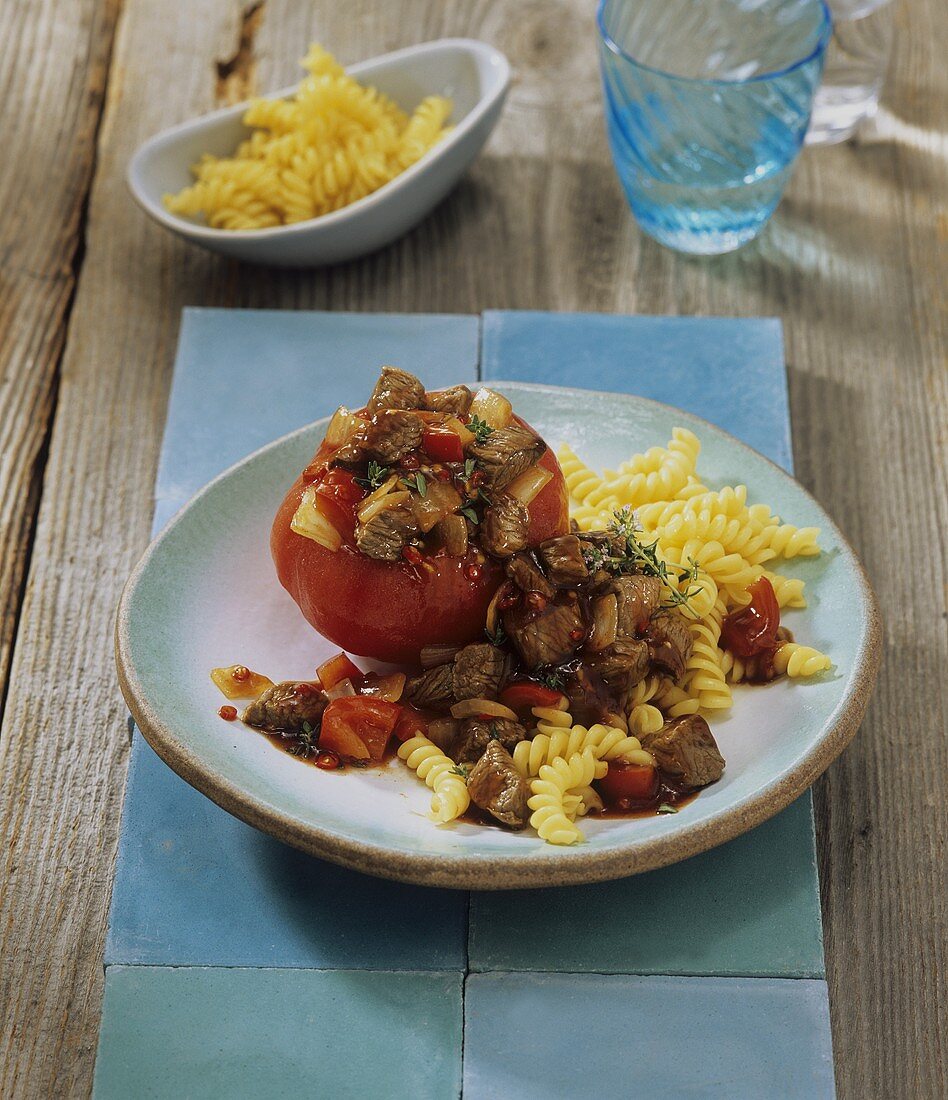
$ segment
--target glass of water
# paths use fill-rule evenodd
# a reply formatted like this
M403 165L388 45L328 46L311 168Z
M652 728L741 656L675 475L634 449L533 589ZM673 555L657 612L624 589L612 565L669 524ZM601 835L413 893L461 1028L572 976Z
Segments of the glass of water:
M634 215L644 231L664 245L691 254L716 254L732 251L754 238L770 218L782 195L805 136L831 30L831 20L824 0L599 0L598 21L607 132L616 169Z

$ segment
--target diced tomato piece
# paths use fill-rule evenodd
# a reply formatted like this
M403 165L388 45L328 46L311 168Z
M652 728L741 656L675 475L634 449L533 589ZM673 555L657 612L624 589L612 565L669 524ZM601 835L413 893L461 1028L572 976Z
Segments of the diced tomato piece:
M386 746L400 718L402 706L372 697L348 696L330 701L323 714L319 742L320 751L332 751L343 757L375 761L383 759Z
M538 683L531 681L520 681L509 684L500 694L499 701L504 705L519 713L528 711L534 707L556 707L563 699L562 693Z
M365 491L355 482L355 477L350 471L339 468L330 468L319 482L315 494L315 503L317 508L342 535L349 540L353 538L356 520L356 507L365 497Z
M394 735L400 742L404 742L419 734L427 735L427 721L421 713L410 705L402 704L402 714L399 718L394 730Z
M747 589L751 596L751 602L745 607L728 615L723 621L721 635L722 645L740 657L748 658L764 652L773 651L779 645L777 634L780 624L780 609L772 584L767 578L763 576Z
M599 789L606 803L615 804L623 800L634 802L648 802L657 794L659 782L657 768L650 765L629 764L613 760L609 765L608 772L604 778L597 781Z
M444 427L427 424L424 430L422 446L425 452L435 461L446 462L462 462L464 457L461 439L456 433Z
M320 665L317 670L317 677L324 690L330 690L343 680L348 679L356 686L362 682L362 672L345 653L341 652Z

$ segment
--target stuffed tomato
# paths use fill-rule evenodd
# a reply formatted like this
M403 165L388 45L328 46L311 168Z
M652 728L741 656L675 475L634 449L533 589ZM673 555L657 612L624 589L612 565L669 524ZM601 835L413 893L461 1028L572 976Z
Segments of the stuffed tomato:
M366 407L358 412L338 409L312 462L291 487L277 513L271 534L271 548L279 579L315 630L347 651L384 661L416 664L422 647L441 644L460 646L482 637L488 608L505 577L505 563L521 551L568 532L568 493L557 459L536 432L515 414L506 398L485 388L475 394L463 386L429 394L417 377L386 366Z

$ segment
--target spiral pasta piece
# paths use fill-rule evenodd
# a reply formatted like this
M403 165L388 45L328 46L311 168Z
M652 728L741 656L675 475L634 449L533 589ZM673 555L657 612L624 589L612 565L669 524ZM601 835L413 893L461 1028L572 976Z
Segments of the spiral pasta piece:
M559 756L550 763L541 765L538 777L530 782L531 795L528 799L528 806L532 811L530 822L542 839L552 844L565 845L577 843L583 839L582 833L567 815L564 805L564 798L571 789L589 787L593 779L605 775L608 766L596 759L590 747L583 752L574 754L567 760Z
M456 818L466 811L470 803L466 782L454 762L425 736L417 735L404 742L398 749L398 755L426 784L432 791L431 810L432 816L441 823L446 823Z
M814 648L787 641L776 650L773 660L774 670L780 674L785 674L791 678L806 678L828 670L833 666L830 658Z
M664 716L659 708L647 703L643 703L631 708L629 715L629 728L631 733L637 737L643 734L655 732L661 729L664 724Z

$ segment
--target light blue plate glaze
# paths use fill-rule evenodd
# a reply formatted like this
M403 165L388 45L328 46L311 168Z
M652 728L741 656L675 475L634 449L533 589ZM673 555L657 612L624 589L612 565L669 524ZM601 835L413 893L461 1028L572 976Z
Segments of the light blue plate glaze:
M795 524L822 527L823 557L791 563L808 584L810 607L787 618L799 639L832 653L834 672L807 684L776 683L765 689L738 689L732 713L712 725L728 764L724 777L675 816L583 822L588 842L569 849L550 847L531 834L513 834L463 823L437 827L427 819L428 791L399 763L357 775L319 772L282 753L258 735L216 717L221 698L207 676L209 668L241 661L278 679L307 677L333 647L309 628L274 576L267 545L272 517L287 487L323 437L324 420L265 447L208 485L152 544L130 579L117 616L117 657L125 698L147 740L180 775L232 813L304 850L371 873L419 883L477 889L555 885L604 880L672 863L730 839L778 812L813 782L849 741L862 718L877 668L880 646L878 619L871 591L852 549L815 501L781 469L717 428L686 413L642 398L518 383L493 383L553 446L566 440L595 467L616 466L633 452L667 441L674 425L690 426L702 439L701 474L709 485L747 483L753 501L764 501Z

